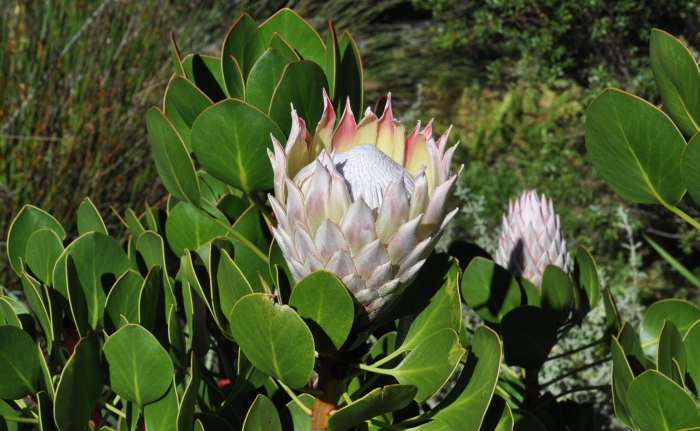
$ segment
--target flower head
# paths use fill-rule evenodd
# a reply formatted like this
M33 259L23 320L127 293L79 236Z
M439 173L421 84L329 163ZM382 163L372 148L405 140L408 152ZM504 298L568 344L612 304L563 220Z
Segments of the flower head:
M516 276L522 276L538 287L541 285L542 276L547 265L556 265L568 273L570 266L570 258L562 232L559 217L554 211L551 199L547 200L544 194L539 199L536 190L526 191L514 202L510 201L508 214L503 216L502 233L498 243L498 249L494 260L498 264L508 269Z
M445 215L447 200L462 168L450 173L450 162L456 146L446 149L449 130L436 142L431 135L431 123L420 132L418 127L404 140L404 126L393 118L390 95L383 116L379 119L368 110L360 123L356 124L348 103L337 127L333 131L336 115L324 91L325 106L323 115L312 137L306 129L305 122L292 110L293 126L285 148L273 138L274 153L268 152L274 171L274 195L269 198L278 223L274 233L295 280L299 281L311 272L324 269L335 274L365 308L372 321L415 277L457 210Z

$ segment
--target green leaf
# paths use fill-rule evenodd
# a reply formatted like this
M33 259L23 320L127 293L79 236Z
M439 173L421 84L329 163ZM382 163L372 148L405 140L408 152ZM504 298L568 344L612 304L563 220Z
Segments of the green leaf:
M48 346L50 351L55 338L53 323L51 317L49 300L45 295L44 287L35 279L23 271L21 280L26 299L40 324L45 336ZM60 333L57 335L60 340Z
M80 235L94 231L107 234L107 230L103 220L98 211L90 199L85 197L78 210L77 219L78 231Z
M338 41L338 49L340 56L340 65L336 77L337 81L335 91L335 96L333 100L337 112L342 112L342 106L349 97L352 111L355 116L355 120L358 122L363 111L364 101L363 69L360 53L356 43L351 34L346 30Z
M166 304L175 304L176 302L172 285L166 271L167 266L165 252L165 245L162 237L158 234L152 231L147 231L138 237L136 248L148 269L154 266L160 266L163 270L163 286L165 289L165 296Z
M681 337L685 337L688 330L696 321L700 320L700 309L689 302L683 300L673 299L657 301L649 307L643 318L639 328L639 334L642 345L646 354L653 357L656 353L656 348L661 330L665 319L667 319L674 323L679 332Z
M132 209L128 208L125 213L125 222L129 230L132 237L136 239L145 232L145 229Z
M38 428L39 431L51 431L55 430L54 421L53 403L48 393L44 391L40 391L37 395L37 411L39 414L38 421L39 419Z
M646 359L638 335L630 324L626 322L623 326L617 339L635 376L641 374L646 368Z
M187 78L192 82L215 103L227 98L225 90L226 86L222 73L221 58L206 55L190 54L184 58L182 64Z
M202 426L206 430L234 431L233 427L225 420L220 416L208 413L198 412L195 414L195 418Z
M162 291L162 270L160 266L153 266L149 271L140 290L138 307L139 313L138 323L146 329L153 332L155 327L165 325L165 313L163 309L163 303L159 298ZM160 310L160 316L156 315Z
M345 431L365 421L381 415L399 410L407 406L413 399L417 392L417 387L410 385L389 385L376 389L353 403L338 410L332 415L328 421L328 431Z
M0 325L0 370L0 398L11 400L20 399L37 392L37 385L41 376L41 367L34 342L30 335L18 327L10 325Z
M697 388L700 384L700 326L699 321L690 327L683 339L683 344L686 355L686 364L687 372L696 387L695 393L697 394L698 390Z
M64 249L62 242L58 235L51 229L40 229L31 234L26 244L25 262L35 276L44 283L48 285L52 285L52 275L55 264Z
M184 76L185 73L182 67L181 55L180 54L179 49L175 40L174 33L170 30L171 51L171 55L174 67L176 73Z
M171 304L168 315L168 341L173 354L178 362L183 367L187 367L187 363L186 356L187 352L184 334L180 325L177 310L177 304Z
M25 429L20 427L20 423L11 421L6 422L3 418L3 416L8 416L17 417L21 414L18 412L7 403L0 399L0 431L22 431Z
M285 8L276 13L259 27L263 40L268 43L274 33L278 33L298 52L302 59L310 60L319 65L323 65L325 57L325 47L321 38L311 26L302 18L290 9Z
M133 402L142 407L147 404L157 400L165 394L171 383L173 375L173 365L167 353L154 336L141 326L130 324L124 326L112 335L104 344L104 354L109 366L109 374L112 390L126 400Z
M280 129L267 115L250 105L239 100L226 100L205 110L194 123L192 131L193 148L198 160L208 173L224 182L248 193L272 188L273 182L272 170L265 149L272 149L271 133L280 143L285 141L284 135ZM291 118L289 111L289 102L286 106L287 117ZM235 117L237 121L230 120Z
M217 237L227 235L226 229L215 222L210 218L203 214L190 204L186 202L181 202L173 208L166 222L165 230L165 234L168 244L173 252L177 256L181 256L185 249L196 250L208 242Z
M297 284L289 299L289 304L299 315L310 329L314 339L315 347L319 354L328 356L338 351L344 344L351 330L354 320L354 304L347 287L333 274L326 271L317 271L308 275Z
M574 296L573 287L569 275L556 265L548 265L545 269L542 279L541 292L541 306L543 310L547 311L558 326L560 326L567 321L571 312L574 302Z
M573 280L576 285L585 295L583 295L583 302L588 304L587 310L594 309L600 298L600 279L595 261L588 250L584 246L579 246L575 254L573 274Z
M511 311L502 318L502 332L505 360L508 365L519 366L528 369L539 369L546 359L557 341L557 326L548 313L539 308L531 306L522 306Z
M637 377L630 385L628 395L630 410L635 421L642 430L662 430L669 431L700 427L700 412L691 397L680 387L661 373L650 369Z
M279 33L275 32L271 37L269 43L269 47L275 49L287 57L291 61L301 60L292 47L281 37Z
M225 315L229 316L233 308L237 301L246 295L254 293L248 281L244 276L240 269L226 251L222 249L218 270L216 275L218 283L219 299L220 306Z
M85 291L80 279L73 257L68 253L62 261L64 272L66 275L65 281L67 288L67 295L70 313L80 337L86 337L88 334L88 329L91 325L91 319L89 306ZM102 316L96 316L95 323L91 328L96 329L99 321L104 319ZM106 302L106 297L104 301L98 300L98 304L90 306L97 307ZM104 312L101 308L100 312ZM93 298L91 297L91 303Z
M632 423L630 419L629 402L628 404L627 395L629 386L634 379L634 375L622 347L616 338L612 336L611 343L611 350L613 363L612 372L612 388L614 397L614 406L617 417L628 427L632 428Z
M685 144L685 140L674 124L665 114L649 103L633 95L614 89L606 89L591 104L588 110L586 122L586 143L589 155L597 171L614 191L622 197L638 203L660 203L668 205L678 201L686 191L681 176L680 163Z
M683 181L688 190L688 192L695 202L700 202L700 169L698 166L697 161L700 157L700 135L696 134L688 143L683 153L681 161L681 172Z
M248 204L245 203L241 197L229 194L227 194L220 199L217 204L217 209L224 213L229 220L233 221L237 220L244 211L248 208Z
M167 89L168 99L173 105L186 125L191 129L192 126L197 117L207 108L213 105L211 100L199 89L191 82L181 76L177 76L171 80Z
M176 429L178 410L178 402L175 381L173 380L165 394L159 399L143 407L143 412L146 429L149 431L171 431Z
M602 295L604 304L606 321L606 328L605 332L609 335L616 334L619 332L621 325L621 321L618 310L609 288L604 288Z
M311 429L311 416L299 406L297 402L291 400L279 413L282 429L292 431L307 431ZM303 393L297 397L308 409L312 409L315 402L315 398L308 394Z
M441 390L455 370L465 351L460 345L457 333L451 329L443 329L427 337L419 344L403 359L399 365L389 372L402 384L417 386L418 390L414 399L419 403L423 403L432 398Z
M200 188L193 164L188 151L179 135L172 124L159 108L153 107L148 112L146 116L147 129L157 170L165 188L179 200L189 202L196 207L200 207Z
M138 323L139 319L139 297L144 280L140 274L132 270L127 270L116 282L110 292L106 300L104 320L104 325L105 331L111 335L127 323Z
M270 242L265 233L269 233L269 229L261 212L256 206L251 205L238 219L232 227L236 231L238 232L247 239L261 251L268 251L270 247Z
M238 344L253 364L263 372L280 380L292 388L297 388L307 384L315 362L313 336L301 317L289 306L276 304L271 295L261 294L252 294L244 297L237 302L230 315L231 330Z
M548 431L547 427L543 425L541 421L532 414L524 410L518 409L513 409L514 424L513 431Z
M247 83L246 101L263 112L268 112L273 94L288 63L290 60L274 48L268 48L260 57L254 65L250 73Z
M281 431L282 429L280 419L274 404L268 398L263 395L258 395L255 399L248 412L243 427L243 431Z
M88 320L89 325L94 329L103 321L103 316L106 300L106 294L119 277L131 267L128 257L116 240L99 232L91 232L80 237L67 247L57 261L53 273L54 287L61 297L68 301L68 287L65 261L68 255L72 256L77 272L79 283L83 290L87 302Z
M65 239L65 231L57 220L47 213L31 205L25 205L13 221L8 232L7 243L7 253L11 266L19 276L23 270L20 261L26 261L26 251L27 243L31 235L38 230L47 228L53 230L61 240Z
M510 273L504 268L487 259L476 257L469 264L463 275L461 291L465 301L479 316L492 323L500 323L505 314L521 305L522 300L520 286Z
M237 60L232 55L222 57L222 71L224 78L227 92L230 98L242 100L245 100L246 94L246 89L241 68Z
M432 275L437 275L441 285L433 286L427 286L421 283L420 277L414 281L418 289L422 290L414 309L414 318L403 342L397 350L406 351L414 348L429 336L443 329L449 328L458 333L462 321L461 304L459 297L459 277L460 273L458 261L444 254L434 256L434 262L428 268L435 271ZM438 288L437 292L431 296L430 291L434 288Z
M55 423L61 431L83 431L90 418L91 414L99 399L102 392L104 380L99 350L95 346L88 338L82 338L75 347L73 354L69 359L62 372L56 391L54 406ZM94 341L98 342L95 337Z
M669 34L659 29L653 29L651 33L650 48L651 67L656 85L663 101L663 108L686 135L693 136L700 128L700 72L697 63L690 51L681 41Z
M190 371L191 377L180 400L180 404L177 419L177 431L192 431L195 421L194 417L196 404L198 393L198 389L200 385L200 376L198 362L193 351L190 355Z
M670 321L666 320L660 334L659 343L657 354L657 363L658 371L665 375L682 387L684 387L684 383L686 371L686 357L682 339L674 324Z
M482 431L512 431L514 424L513 414L510 408L503 398L498 395L494 395L489 406L480 429Z
M329 27L327 35L325 51L325 61L324 68L329 86L329 96L332 100L334 99L336 83L337 82L336 77L341 60L335 31L331 19L328 22Z
M500 340L493 330L481 325L475 332L471 347L461 374L448 395L433 409L437 412L432 417L443 422L456 430L472 429L477 430L483 422L497 383L502 354Z
M304 60L288 63L274 92L269 110L269 117L286 133L291 130L292 120L290 110L290 103L300 116L309 125L315 125L320 122L323 112L324 105L323 98L323 90L328 91L328 84L323 69L316 63Z
M263 53L265 49L265 42L259 30L257 25L251 16L246 13L241 15L235 22L228 33L223 44L221 58L232 56L237 60L242 72L243 80L247 81L254 64Z

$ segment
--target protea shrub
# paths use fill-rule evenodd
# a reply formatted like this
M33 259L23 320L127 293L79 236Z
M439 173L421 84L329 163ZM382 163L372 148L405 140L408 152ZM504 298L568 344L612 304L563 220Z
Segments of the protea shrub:
M368 109L359 123L355 122L349 101L335 130L336 114L329 98L324 92L324 112L314 134L310 134L303 119L292 109L292 129L285 147L273 137L274 153L268 152L274 171L274 196L269 196L278 224L274 231L294 279L298 281L313 271L326 270L335 274L364 307L371 322L413 280L457 210L445 214L449 196L462 169L450 172L451 160L456 147L447 148L449 129L436 141L432 136L432 122L420 130L420 121L407 138L403 125L393 117L390 93L381 119Z
M535 190L525 190L519 198L514 201L510 201L508 214L503 214L502 233L498 242L498 247L494 260L498 264L506 268L515 276L523 277L539 287L541 283L543 274L547 265L556 265L568 273L570 266L570 258L561 227L559 215L554 212L552 200L546 198L543 193L540 198Z

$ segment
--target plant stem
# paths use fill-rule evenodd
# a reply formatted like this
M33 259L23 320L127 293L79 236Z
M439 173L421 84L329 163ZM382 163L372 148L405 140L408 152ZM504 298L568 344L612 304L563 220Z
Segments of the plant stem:
M114 413L123 418L126 418L126 414L122 411L105 400L101 400L101 401L104 407L108 410Z
M525 369L524 384L525 382L525 403L529 408L533 409L538 406L540 395L540 387L538 379L539 369Z
M690 216L674 205L668 203L661 199L659 199L662 205L672 212L677 215L696 229L700 231L700 224Z
M217 224L225 229L238 241L249 248L257 255L266 263L269 264L268 256L263 253L253 243L240 233L234 229L229 225L218 219L212 216L203 209L198 207L199 212L206 216Z
M552 384L585 370L609 361L611 360L611 357L607 357L602 359L601 359L572 370L569 372L555 378L541 385L540 388L543 389Z
M341 393L341 382L332 375L332 370L339 358L339 354L337 353L329 358L323 358L319 372L318 386L322 389L323 393L316 398L312 414L312 426L311 431L328 431L328 421L331 415L336 409L336 405Z
M38 423L38 419L7 416L2 416L3 419L7 421L22 423L29 423L36 424Z
M604 343L608 340L609 336L606 336L602 338L591 343L569 351L547 358L546 361L557 359L573 354Z
M296 395L293 391L292 389L291 389L279 380L277 380L278 383L292 399L304 412L310 416L312 416L312 410L303 404L303 403Z

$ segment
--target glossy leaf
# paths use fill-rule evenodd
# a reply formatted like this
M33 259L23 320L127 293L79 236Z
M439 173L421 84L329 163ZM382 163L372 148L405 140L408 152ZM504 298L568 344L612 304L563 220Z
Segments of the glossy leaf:
M245 84L243 78L243 73L239 63L232 55L222 57L222 71L224 78L227 92L230 98L236 99L245 100L246 94Z
M260 32L266 44L270 41L273 34L278 33L296 50L303 59L310 60L319 65L324 65L325 49L323 41L313 28L302 18L290 9L285 8L277 12L277 13L260 25Z
M574 261L573 280L577 287L585 293L583 300L588 304L587 309L590 310L594 309L600 298L600 279L595 261L588 250L584 246L579 246L576 252Z
M619 332L621 325L621 321L618 310L609 288L605 288L602 293L602 296L604 304L606 321L606 334L610 335L615 334Z
M272 188L272 171L266 150L272 148L271 134L281 142L285 141L284 134L276 124L264 113L250 105L239 100L226 100L211 107L204 111L195 122L192 129L192 138L193 148L199 162L214 177L247 193ZM287 117L291 119L289 111L289 102L286 106ZM239 121L229 121L234 117Z
M685 353L687 372L696 387L700 385L700 325L698 321L688 330L683 339L683 345ZM697 394L698 389L696 389Z
M700 72L697 63L690 51L681 41L669 34L659 29L651 30L650 51L651 67L654 77L654 81L663 101L663 108L686 135L693 136L700 128Z
M218 281L219 301L222 310L228 317L236 302L246 295L254 293L248 281L244 276L240 269L226 251L224 250L221 255L216 276Z
M222 50L222 58L232 56L237 60L242 72L243 80L247 82L249 74L255 63L265 50L265 42L257 25L251 16L247 14L242 14L235 22L229 31L225 39Z
M210 218L203 214L194 207L186 202L181 202L173 208L167 220L165 230L165 234L168 244L176 256L181 256L185 249L196 250L206 243L219 236L223 236L227 234L226 229L215 222Z
M271 37L269 41L269 47L275 49L287 57L289 61L301 60L297 54L291 46L281 37L279 33L275 32Z
M335 93L334 105L336 106L336 112L342 112L348 97L356 120L359 121L364 104L364 91L363 68L360 53L356 43L351 34L346 30L338 41L338 48L340 56L340 66L336 76L337 82Z
M139 298L144 279L140 274L132 270L128 270L116 282L110 292L106 300L104 323L105 330L110 334L115 332L127 323L138 323L139 319Z
M185 145L172 124L159 108L153 106L146 115L146 123L156 168L165 188L179 200L189 202L196 207L199 207L201 198L199 184L192 161Z
M54 288L63 298L68 299L68 290L65 260L68 255L73 257L78 278L86 299L89 325L94 329L102 322L107 293L118 278L131 267L130 261L117 241L110 237L98 232L92 232L82 236L69 245L58 259L53 272Z
M586 122L586 143L589 155L597 171L614 191L623 197L637 203L676 203L686 190L681 178L680 164L682 152L685 148L685 139L673 123L665 114L649 103L633 95L614 89L606 89L591 104L588 110Z
M159 399L143 407L143 413L145 426L148 431L171 431L176 429L178 410L178 401L174 379L173 381L165 394Z
M329 87L329 96L332 100L334 99L336 83L337 82L336 77L341 60L335 30L331 20L328 20L328 30L326 38L325 59L324 69Z
M263 112L268 112L273 94L288 63L289 59L274 48L268 48L260 57L254 65L249 76L246 89L246 101Z
M78 210L77 219L78 231L81 236L89 232L99 232L104 234L108 234L104 221L94 205L90 199L86 197L81 204Z
M414 398L419 403L423 403L435 396L445 384L453 373L465 351L460 345L457 333L451 329L443 329L427 337L410 352L395 369L389 372L402 384L413 385L419 389Z
M380 415L402 409L410 403L417 393L417 387L410 385L388 385L374 390L353 403L338 410L332 415L328 421L328 431L345 431L350 429L356 425Z
M243 427L243 431L281 431L282 429L280 419L274 404L268 398L263 395L258 395L255 399L248 412Z
M29 238L26 245L25 262L35 276L42 282L48 285L53 285L52 275L55 264L64 249L62 242L58 235L51 229L40 229L34 232Z
M201 379L199 369L198 362L193 351L190 355L190 371L191 377L180 400L180 404L177 419L177 431L192 431L195 422L194 413Z
M479 429L482 431L512 431L514 424L513 414L510 408L503 398L498 395L494 395L490 403L482 424Z
M40 391L37 395L37 411L39 415L38 431L53 431L55 428L53 417L53 403L48 393L44 391Z
M21 280L26 299L40 324L46 338L50 350L54 340L54 329L50 311L51 304L49 303L50 299L46 298L43 286L35 279L25 272L23 272ZM59 332L58 336L60 338Z
M637 377L630 385L628 393L628 400L632 416L641 429L647 430L680 430L689 428L700 427L700 412L691 397L680 387L661 373L653 370L649 370Z
M328 85L324 71L318 64L310 61L295 61L287 65L273 95L269 110L269 115L286 134L291 129L292 119L290 112L290 103L301 117L312 127L320 122L323 112L323 90L328 91Z
M314 364L314 343L312 334L300 316L289 306L276 304L270 295L262 294L252 294L244 297L238 301L231 312L230 321L233 334L240 347L253 364L263 372L280 380L292 388L300 387L308 383Z
M88 338L82 338L75 347L73 354L66 364L57 387L54 402L54 411L55 423L61 431L83 431L102 392L104 381L100 353Z
M41 367L33 339L24 331L16 326L8 325L0 325L0 362L0 398L11 400L20 399L37 392L37 385L41 376Z
M531 413L527 411L519 409L513 409L514 424L513 431L549 431L547 427L536 417Z
M568 319L574 304L574 296L573 287L569 275L556 265L548 265L545 269L542 279L541 292L541 306L543 310L547 311L555 322L560 326Z
M684 383L686 371L686 356L682 339L674 324L670 321L666 320L660 334L659 343L657 353L657 370L668 377L680 386L684 388Z
M665 318L674 323L679 332L681 337L685 337L688 330L696 321L700 320L700 308L699 308L687 301L675 299L657 301L648 308L643 318L639 328L639 336L645 352L652 357L656 355L656 347Z
M194 122L201 112L213 104L211 100L199 89L191 82L181 76L177 76L170 81L167 91L169 97L168 101L173 105L186 125L191 129Z
M464 367L458 379L448 395L435 407L436 413L432 417L447 424L455 430L462 429L478 429L483 421L497 383L502 354L501 344L497 335L494 331L484 326L479 326L475 332L471 347L468 353Z
M646 368L646 360L644 352L638 336L630 323L625 323L622 328L617 338L631 368L635 375L641 374Z
M684 184L693 200L697 203L700 202L700 169L697 162L700 158L700 135L696 134L688 143L683 153L681 163L681 172Z
M47 213L31 205L27 205L22 208L13 221L8 232L7 243L7 253L10 264L15 272L19 275L22 271L22 267L20 261L26 261L26 249L28 240L33 233L41 229L51 229L56 233L60 240L65 239L65 231L57 220Z
M629 402L628 404L627 395L629 386L634 379L634 375L627 360L624 350L615 337L611 338L611 350L613 363L612 372L612 386L614 398L614 406L617 417L628 427L632 427L632 423L630 419Z
M557 341L557 326L548 313L539 308L530 306L521 306L505 315L502 321L502 332L505 360L507 364L522 367L528 369L539 369L546 359Z
M290 401L280 412L280 418L282 429L292 431L306 431L311 429L311 416L305 411L294 401ZM308 394L302 393L298 398L304 405L310 409L312 409L315 402L315 398Z
M316 350L322 355L329 355L336 352L342 347L350 332L354 321L354 304L347 287L333 274L326 271L317 271L308 275L297 284L289 299L289 306L293 307L309 328L313 336Z
M462 280L462 294L467 304L480 316L489 322L500 323L504 315L520 305L522 300L520 287L517 282L508 271L492 261L477 256L469 264L464 273Z
M109 368L109 373L112 390L123 398L135 403L141 407L158 399L164 395L171 383L173 374L173 365L167 353L153 335L141 326L130 324L124 326L112 335L104 344L104 352Z
M183 59L182 64L187 78L192 82L215 103L220 101L226 98L224 78L222 74L221 59L218 57L194 54L190 54Z

